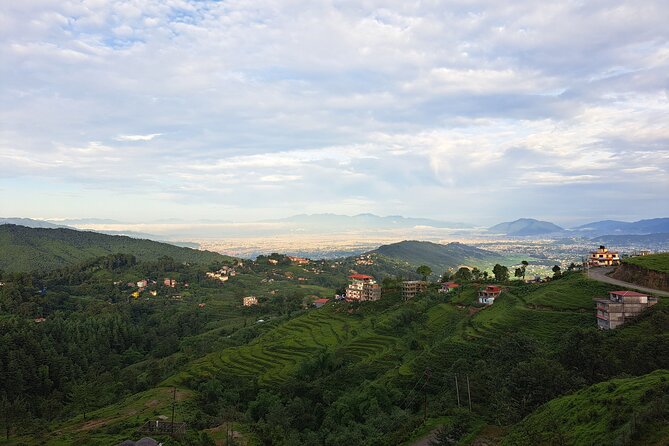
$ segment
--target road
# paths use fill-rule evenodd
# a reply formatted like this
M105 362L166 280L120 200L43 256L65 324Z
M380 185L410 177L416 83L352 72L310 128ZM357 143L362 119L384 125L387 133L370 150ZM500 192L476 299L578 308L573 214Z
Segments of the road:
M601 267L597 268L590 268L587 273L589 278L599 281L635 290L642 292L660 296L669 297L669 292L640 286L632 283L626 282L612 278L606 275L612 271L613 271L613 267Z

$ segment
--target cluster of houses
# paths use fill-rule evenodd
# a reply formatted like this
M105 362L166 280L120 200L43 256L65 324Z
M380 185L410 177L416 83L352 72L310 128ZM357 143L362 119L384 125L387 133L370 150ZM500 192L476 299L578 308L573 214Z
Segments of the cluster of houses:
M206 275L208 277L215 280L218 280L223 283L228 281L230 277L236 276L237 272L233 267L227 266L223 266L222 268L216 271L212 272L207 272Z
M145 290L150 287L155 287L158 283L156 280L142 279L136 282L128 282L126 285L131 288L136 288L136 290L132 292L130 296L136 299L138 299ZM172 278L164 278L162 284L165 288L176 288L178 284L177 280ZM158 290L154 288L154 289L147 290L149 294L154 297L158 295ZM190 286L187 282L182 285L187 288ZM114 282L114 284L121 284L118 282Z

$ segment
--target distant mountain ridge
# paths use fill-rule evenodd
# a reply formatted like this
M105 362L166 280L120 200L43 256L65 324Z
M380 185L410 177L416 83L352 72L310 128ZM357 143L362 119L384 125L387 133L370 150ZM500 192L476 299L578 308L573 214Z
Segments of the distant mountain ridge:
M493 233L502 234L510 236L523 236L540 235L556 233L564 231L563 228L550 222L537 220L530 218L521 218L511 222L503 222L489 228L488 230Z
M639 235L661 233L669 233L669 218L658 218L641 220L633 222L628 222L612 220L606 220L594 222L579 226L571 229L571 231L592 235Z
M430 266L435 274L440 274L449 269L457 268L463 265L480 267L491 264L504 262L506 258L499 254L457 242L442 244L424 241L404 241L396 243L383 245L367 254L376 254L404 261L414 265L425 265Z
M7 224L15 225L19 225L31 228L66 228L75 229L69 227L65 225L43 220L40 220L28 218L17 218L0 218L0 225Z
M164 256L172 257L176 262L207 263L229 259L229 257L208 251L202 251L149 240L62 228L32 228L16 225L2 224L0 228L0 269L9 272L29 271L36 270L45 271L82 262L89 259L115 253L133 254L140 260L154 260Z

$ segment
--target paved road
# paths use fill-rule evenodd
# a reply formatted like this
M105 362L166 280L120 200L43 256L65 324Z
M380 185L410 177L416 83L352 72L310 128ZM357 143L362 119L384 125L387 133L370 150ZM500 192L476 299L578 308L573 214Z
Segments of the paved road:
M588 277L595 280L608 283L626 288L632 289L643 292L666 297L669 297L669 292L654 289L640 286L635 284L615 279L605 275L613 270L613 267L600 267L598 268L590 268L588 271Z

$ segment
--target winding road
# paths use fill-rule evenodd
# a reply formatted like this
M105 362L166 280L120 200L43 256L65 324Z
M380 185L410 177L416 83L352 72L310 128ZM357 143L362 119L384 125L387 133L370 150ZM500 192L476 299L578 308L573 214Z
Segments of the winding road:
M598 268L591 268L587 270L587 276L594 280L611 284L638 291L666 297L669 297L669 292L664 291L640 286L632 283L626 282L612 278L606 275L607 274L613 271L614 267L600 267Z

